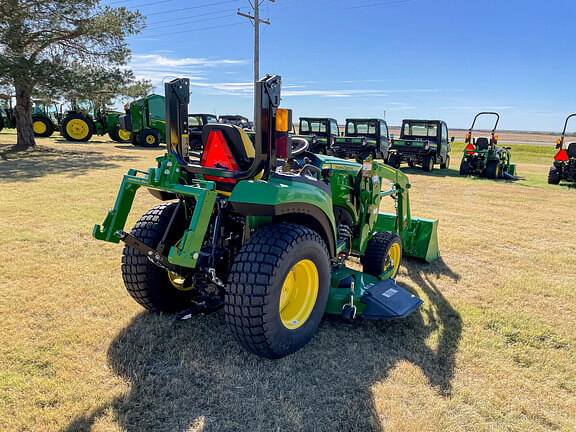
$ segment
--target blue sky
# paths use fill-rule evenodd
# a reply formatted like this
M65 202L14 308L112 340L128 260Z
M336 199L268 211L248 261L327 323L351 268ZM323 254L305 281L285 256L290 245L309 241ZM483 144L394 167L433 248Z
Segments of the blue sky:
M263 18L270 18L272 26L261 26L261 74L274 73L283 76L283 106L294 109L295 117L310 115L335 117L341 122L348 117L385 117L390 125L398 125L403 118L441 118L454 128L468 127L474 114L481 110L499 110L502 116L501 129L556 131L561 129L564 116L576 110L575 77L576 59L574 55L576 4L573 0L529 1L511 0L489 1L425 0L276 0L275 4L266 0L261 9ZM253 29L247 20L235 14L238 8L249 12L248 0L126 0L111 3L139 9L147 17L148 29L129 40L133 55L131 66L138 76L149 78L162 90L161 82L171 76L191 77L193 91L190 110L195 112L238 113L252 117L252 71Z

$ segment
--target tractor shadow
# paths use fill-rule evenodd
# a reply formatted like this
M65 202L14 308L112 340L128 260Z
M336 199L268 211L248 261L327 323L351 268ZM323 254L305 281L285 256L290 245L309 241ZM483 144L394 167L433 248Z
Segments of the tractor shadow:
M326 318L311 343L293 355L274 361L262 359L243 351L228 332L222 313L196 317L183 322L169 316L143 312L118 334L109 346L108 362L111 369L130 383L130 390L124 395L75 419L63 430L68 431L89 431L99 418L112 412L116 422L125 432L162 431L266 431L279 430L302 431L381 431L385 427L378 419L372 389L373 385L383 381L399 361L409 362L422 370L433 390L442 397L450 397L456 354L462 331L462 319L438 289L437 279L456 281L460 278L440 260L432 265L413 261L401 276L407 288L417 287L425 302L422 308L404 320L389 322L359 320L351 325L344 324L337 318ZM433 333L439 341L433 350L425 343Z
M424 172L421 168L417 167L411 168L403 165L400 169L404 174L411 175L420 175L441 178L445 177L460 178L465 177L459 174L459 170L449 168L447 169L440 169L436 168L431 172Z
M116 144L114 147L118 149L125 150L146 151L166 151L166 146L163 144L157 147L151 147L135 146L131 144Z
M82 150L56 149L37 145L34 149L27 151L15 151L10 148L0 149L0 180L10 182L18 182L27 181L53 174L67 174L71 177L81 176L90 170L115 168L122 166L114 162L136 159L129 156L116 156L112 159L99 152Z

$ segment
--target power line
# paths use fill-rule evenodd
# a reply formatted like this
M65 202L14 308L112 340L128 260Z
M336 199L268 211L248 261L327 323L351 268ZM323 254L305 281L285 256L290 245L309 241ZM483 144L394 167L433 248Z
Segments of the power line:
M214 2L199 4L195 6L191 7L181 8L169 10L153 11L149 11L145 13L149 14L159 15L164 14L178 12L203 8L219 5L223 4L238 3L239 0L224 0L222 1Z
M178 16L178 22L183 19L194 18L222 14L226 12L230 15L229 9L223 9L225 10L220 10L201 14L197 14L182 16ZM173 22L175 18L173 17L174 18L170 18L159 21L147 22L147 25L154 25L167 22Z
M188 33L192 32L209 30L217 28L230 27L244 24L242 23L234 22L236 23L229 23L221 25L218 25L200 28L196 28L175 32L170 32L169 35ZM163 36L167 36L166 32L161 34L145 35L135 35L130 37L141 37L150 38Z

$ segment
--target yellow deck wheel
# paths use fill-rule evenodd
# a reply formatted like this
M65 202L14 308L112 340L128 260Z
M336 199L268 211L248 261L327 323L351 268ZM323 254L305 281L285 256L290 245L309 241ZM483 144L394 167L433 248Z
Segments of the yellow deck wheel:
M39 135L42 134L46 133L47 129L47 127L45 123L42 121L38 120L33 122L33 129L34 133Z
M280 297L279 308L281 319L284 326L291 330L299 328L306 322L315 306L319 288L319 278L318 271L315 264L311 260L305 259L295 264L293 268L289 271L284 281Z
M71 119L66 126L66 131L70 137L77 140L81 140L86 138L90 132L90 128L88 124L84 120L80 119Z
M402 249L399 243L393 243L388 251L389 267L393 267L393 272L391 276L393 279L398 272L401 260L402 254Z

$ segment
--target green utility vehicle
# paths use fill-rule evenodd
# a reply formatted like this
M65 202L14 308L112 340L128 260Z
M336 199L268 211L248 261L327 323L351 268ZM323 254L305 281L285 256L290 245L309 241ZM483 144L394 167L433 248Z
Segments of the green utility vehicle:
M330 154L330 149L333 139L339 136L339 130L337 122L335 119L329 118L301 117L299 120L299 127L297 136L308 140L309 144L309 151L318 154Z
M131 133L131 143L136 146L149 147L155 147L159 146L161 142L166 142L165 96L153 94L146 97L134 101L129 104L125 105L125 114L120 116L119 122L120 128Z
M498 113L494 112L481 112L475 116L473 123L466 136L465 143L467 144L460 166L460 175L473 175L484 176L490 179L504 178L511 179L515 179L515 164L510 162L510 147L497 147L498 139L495 133L500 117ZM473 137L473 130L476 123L477 119L484 115L495 116L496 121L489 137Z
M12 98L7 95L0 95L0 132L4 129L11 129L16 127L16 120L14 110L12 106Z
M561 137L557 141L556 149L560 151L555 155L553 165L550 169L548 177L548 184L558 184L563 180L569 182L576 182L576 139L572 135L573 142L566 144L566 150L564 147L567 129L570 119L576 118L576 114L571 114L566 119Z
M56 102L53 102L48 104L40 102L35 102L32 112L32 116L34 135L38 137L50 137L54 132L58 130L62 117L61 105Z
M389 165L398 169L403 162L407 162L410 167L419 166L426 172L431 172L435 164L439 164L441 169L445 169L449 168L450 162L450 143L454 141L454 137L449 142L447 125L444 121L436 120L410 120L403 120L401 130L400 139L395 139L393 134L391 138L391 146L389 160Z
M278 76L268 76L257 83L255 95L256 111L254 145L242 128L224 124L209 124L204 127L202 154L189 152L188 130L189 79L177 79L165 84L168 139L168 153L157 158L157 166L146 171L132 169L124 177L115 205L101 226L95 225L94 238L114 243L123 242L122 273L127 290L136 301L151 311L181 312L181 319L223 308L228 327L244 348L263 357L279 358L298 350L313 337L324 313L337 314L349 321L359 316L369 319L389 319L405 317L418 308L422 301L394 282L403 255L430 261L438 258L437 220L418 219L410 215L409 180L402 172L373 161L370 156L360 164L307 151L308 141L289 136L291 111L279 108L282 79ZM163 202L144 214L129 234L124 229L136 192L142 187ZM388 197L395 213L379 213L383 197ZM346 265L351 257L359 257L364 271L353 270Z
M61 134L67 141L82 142L89 141L94 134L99 135L103 135L108 134L112 140L123 143L130 142L130 133L120 128L119 123L119 118L122 113L108 110L103 106L92 101L77 101L72 104L72 109L66 112L63 117L60 129Z
M345 158L352 158L358 160L363 160L370 155L374 159L381 159L385 162L388 161L390 146L390 141L388 127L386 121L379 119L346 119L345 136L339 137L334 137L332 141L331 150L335 156Z
M222 115L217 118L219 123L227 124L231 124L239 127L246 130L252 130L254 125L249 119L243 116L239 115Z

